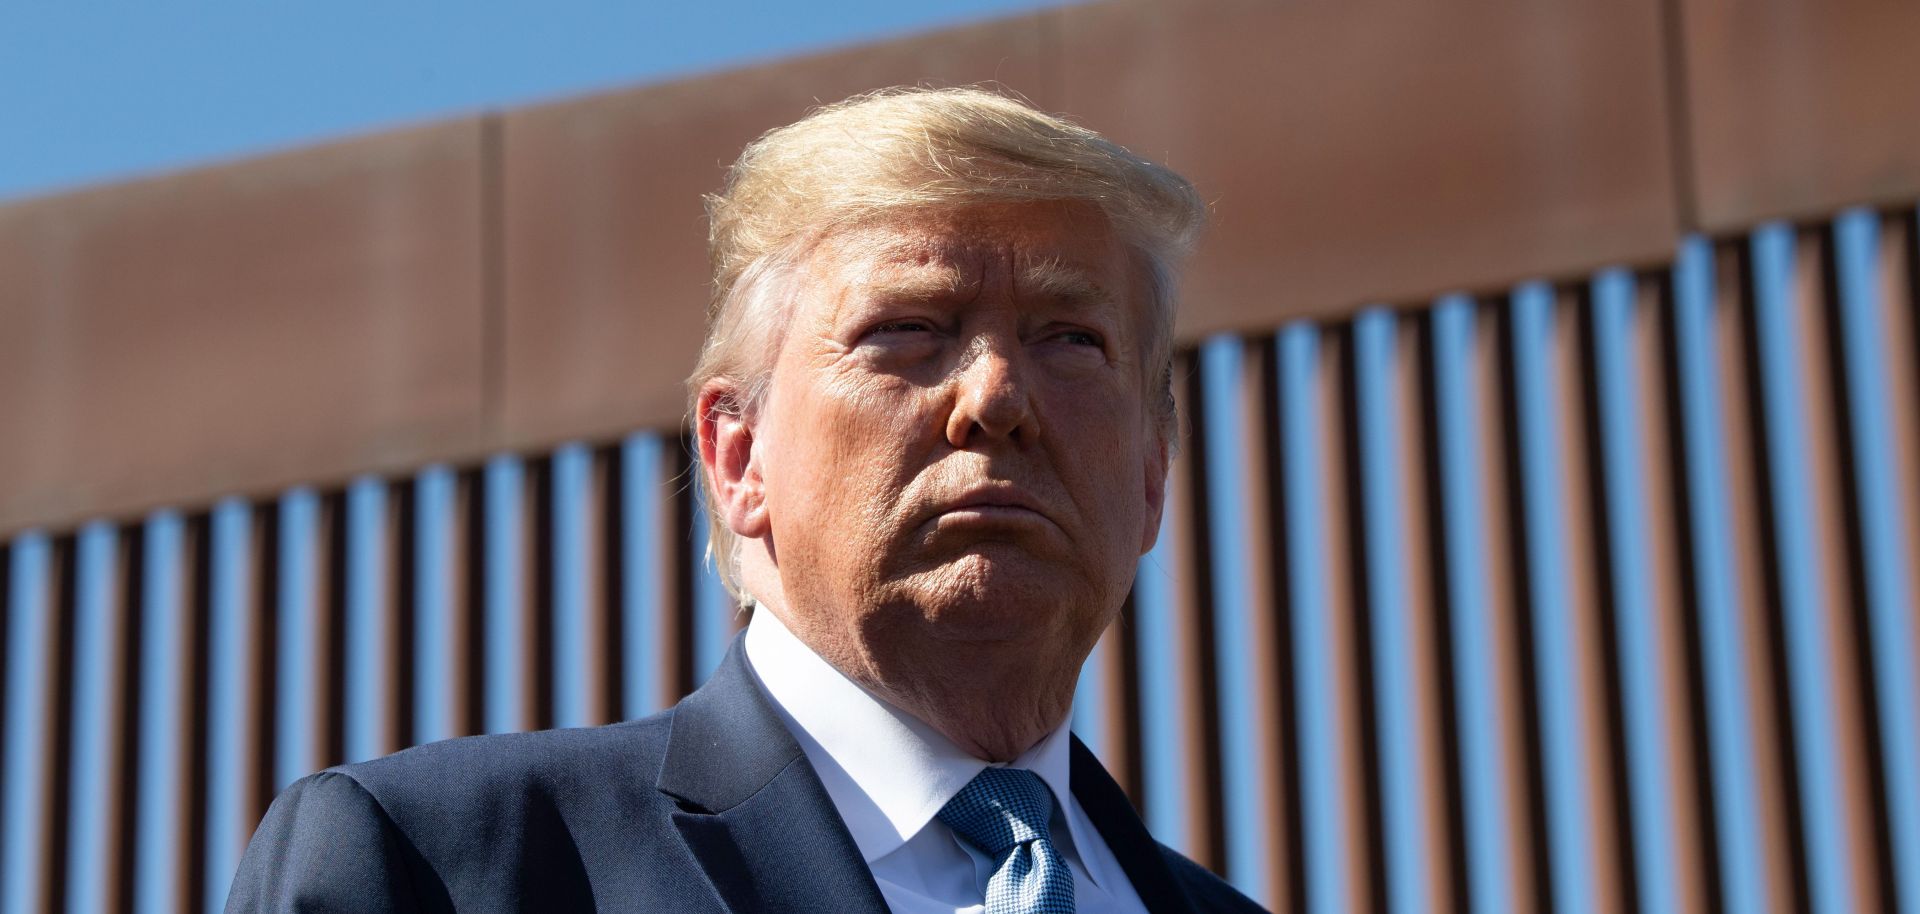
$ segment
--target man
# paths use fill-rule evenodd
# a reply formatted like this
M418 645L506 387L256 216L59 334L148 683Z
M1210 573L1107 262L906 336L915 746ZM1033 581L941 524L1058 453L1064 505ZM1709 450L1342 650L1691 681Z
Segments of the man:
M1079 666L1122 606L1140 556L1157 537L1174 424L1169 371L1174 272L1204 216L1188 182L1089 132L984 90L897 90L853 98L768 134L747 148L710 206L715 289L708 337L690 385L716 565L752 620L713 679L666 714L611 727L455 740L317 774L290 787L274 804L243 860L228 910L503 910L1153 912L1260 910L1221 881L1151 839L1112 780L1065 729Z

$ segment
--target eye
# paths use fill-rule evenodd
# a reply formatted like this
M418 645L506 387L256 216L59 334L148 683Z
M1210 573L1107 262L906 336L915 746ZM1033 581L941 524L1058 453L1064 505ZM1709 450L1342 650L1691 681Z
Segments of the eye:
M868 334L931 332L934 328L931 322L921 319L894 319L878 323L869 329Z
M1086 346L1100 349L1104 343L1098 334L1091 331L1078 329L1068 329L1054 335L1053 339L1060 342L1076 346Z

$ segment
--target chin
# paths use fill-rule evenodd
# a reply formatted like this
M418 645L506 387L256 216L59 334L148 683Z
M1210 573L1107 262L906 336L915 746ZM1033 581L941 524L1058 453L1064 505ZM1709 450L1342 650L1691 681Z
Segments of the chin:
M1096 634L1104 625L1101 599L1081 571L1046 562L1018 550L979 546L930 568L922 568L898 581L888 602L903 607L932 628L932 636L941 641L994 641L1074 638L1090 626Z

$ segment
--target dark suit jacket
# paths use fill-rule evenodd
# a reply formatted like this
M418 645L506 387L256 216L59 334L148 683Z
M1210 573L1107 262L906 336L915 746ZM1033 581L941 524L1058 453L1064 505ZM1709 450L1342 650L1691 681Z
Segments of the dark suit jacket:
M466 738L419 747L379 760L329 769L293 783L275 801L248 846L229 896L228 912L594 911L745 912L824 911L885 914L887 907L858 850L807 759L753 681L738 639L711 681L669 711L646 719L604 727ZM1090 753L1075 740L1070 771L1074 792L1151 912L1262 910L1212 874L1152 840L1121 791Z

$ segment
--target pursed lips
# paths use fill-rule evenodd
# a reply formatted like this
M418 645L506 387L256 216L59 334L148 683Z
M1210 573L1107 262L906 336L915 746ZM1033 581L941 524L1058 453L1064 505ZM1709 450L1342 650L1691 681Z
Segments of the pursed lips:
M1016 522L1036 517L1056 526L1058 522L1040 500L1021 489L1010 485L991 485L972 488L951 497L937 500L929 519L936 520L945 516L959 514L972 514L983 520L998 520Z

